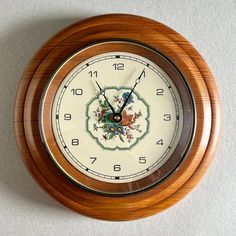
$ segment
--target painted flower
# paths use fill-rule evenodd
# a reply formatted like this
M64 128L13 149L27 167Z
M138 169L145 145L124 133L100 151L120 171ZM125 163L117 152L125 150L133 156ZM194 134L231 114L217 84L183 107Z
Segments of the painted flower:
M131 92L124 92L122 95L123 100L125 101L128 97L130 93ZM127 102L127 105L131 103L134 103L133 98L133 96L131 95Z
M116 124L116 132L119 134L124 134L125 132L125 131L124 127L120 124Z
M107 132L110 133L116 134L115 133L115 131L116 129L114 124L111 124L107 126Z
M114 135L119 134L124 134L125 132L125 130L123 126L119 124L113 123L109 123L111 124L107 125L107 127L106 131L109 133L113 133Z
M111 118L111 117L113 113L111 112L106 112L105 117L105 123L108 124L113 124L113 122Z
M128 115L125 109L122 114L122 120L121 122L122 126L127 126L132 129L132 124L134 123L133 116L135 115L129 114Z
M131 95L128 100L125 108L122 113L122 120L118 123L114 122L113 117L113 113L110 108L106 100L100 99L98 101L98 107L94 107L93 111L94 117L96 121L93 125L93 131L97 133L97 136L94 137L100 136L98 140L103 140L105 142L110 142L109 140L116 142L118 139L122 142L127 142L129 143L134 142L137 133L141 133L142 132L140 123L139 119L142 115L141 110L138 112L133 110L133 106L135 106L134 97L136 97ZM118 96L113 96L113 104L118 110L122 107L119 106L124 103L130 94L130 92L126 90L122 95ZM122 144L117 144L120 145Z

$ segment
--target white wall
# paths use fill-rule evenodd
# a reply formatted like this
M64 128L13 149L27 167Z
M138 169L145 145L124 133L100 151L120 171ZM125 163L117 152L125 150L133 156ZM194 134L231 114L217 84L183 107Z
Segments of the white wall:
M236 136L236 0L230 0L181 0L147 0L143 1L133 0L99 0L63 0L59 1L25 0L0 0L0 7L0 235L66 235L114 235L146 235L188 235L227 236L236 234L236 149L235 144ZM153 18L173 28L187 38L199 51L206 60L215 76L220 92L223 108L223 129L220 148L213 164L200 184L183 200L175 206L160 214L143 220L122 223L98 221L77 214L59 204L48 195L38 186L27 172L17 152L13 134L12 119L13 104L16 88L23 70L34 53L41 44L59 30L78 20L94 15L113 12L120 12L137 14Z

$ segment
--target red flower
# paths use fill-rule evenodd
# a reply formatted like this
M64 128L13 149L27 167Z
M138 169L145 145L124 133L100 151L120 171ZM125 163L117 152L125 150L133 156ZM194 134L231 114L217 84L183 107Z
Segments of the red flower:
M101 113L102 116L106 115L105 114L105 110L102 110Z
M126 113L128 112L124 111L122 115L121 125L123 126L127 126L131 129L133 129L132 124L134 123L133 119L133 115L130 115Z

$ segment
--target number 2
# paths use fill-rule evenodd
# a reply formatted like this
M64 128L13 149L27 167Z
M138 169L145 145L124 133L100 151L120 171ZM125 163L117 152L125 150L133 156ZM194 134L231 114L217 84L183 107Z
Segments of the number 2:
M156 90L156 95L163 95L164 93L164 89L160 88Z

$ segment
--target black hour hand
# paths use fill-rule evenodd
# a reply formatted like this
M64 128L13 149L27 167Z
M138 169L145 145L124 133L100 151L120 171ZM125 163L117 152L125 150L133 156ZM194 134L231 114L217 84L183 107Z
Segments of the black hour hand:
M100 86L97 81L95 81L101 93L100 94L104 97L107 102L113 113L116 113L114 109L108 100L105 94L105 92Z

